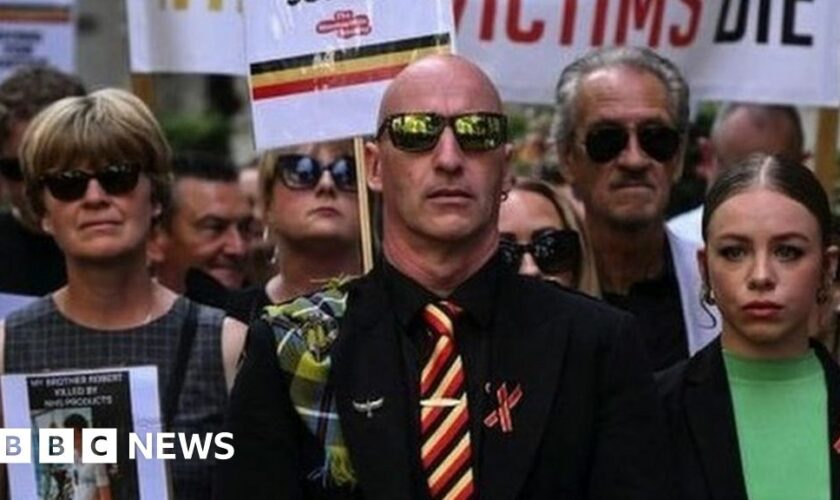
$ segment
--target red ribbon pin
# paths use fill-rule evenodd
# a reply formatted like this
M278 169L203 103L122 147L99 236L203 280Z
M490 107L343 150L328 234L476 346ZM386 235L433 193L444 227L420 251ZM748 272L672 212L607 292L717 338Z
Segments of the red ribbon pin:
M488 428L492 428L499 423L502 432L507 433L512 432L513 428L511 409L515 408L522 398L523 393L519 384L509 393L507 389L506 383L502 383L496 391L496 398L499 406L484 419L484 423Z

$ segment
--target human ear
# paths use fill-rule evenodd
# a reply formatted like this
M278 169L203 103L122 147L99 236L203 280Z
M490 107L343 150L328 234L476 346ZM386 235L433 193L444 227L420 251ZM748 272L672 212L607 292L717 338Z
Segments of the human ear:
M378 192L382 192L382 171L380 159L381 151L379 145L373 142L369 142L365 144L365 159L366 175L368 186L371 191Z

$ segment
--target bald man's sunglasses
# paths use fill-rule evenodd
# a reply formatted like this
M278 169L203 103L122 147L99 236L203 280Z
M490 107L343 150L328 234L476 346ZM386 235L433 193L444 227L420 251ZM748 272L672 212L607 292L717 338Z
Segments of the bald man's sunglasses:
M552 274L576 270L581 260L581 251L579 235L576 231L565 229L563 230L548 230L540 232L534 235L530 243L526 244L520 244L504 237L500 240L499 251L503 263L514 269L519 270L525 253L531 254L537 266L543 273Z
M435 113L423 112L390 115L384 120L377 133L377 140L387 131L392 144L398 149L408 152L425 152L434 149L446 127L450 126L461 149L466 152L486 152L499 147L507 142L507 119L503 114L484 112L466 113L453 116L445 116Z
M357 191L355 159L351 156L342 156L330 164L323 165L311 156L291 154L278 156L275 166L275 173L287 188L294 190L307 190L315 188L319 182L324 172L329 172L337 189L349 192Z
M623 126L610 124L595 127L586 134L584 144L587 155L594 163L605 163L616 159L627 148L631 133ZM638 143L644 153L657 162L664 163L674 158L680 146L680 133L674 128L660 124L648 124L639 126L636 130Z
M104 167L93 173L80 170L69 170L42 176L40 180L41 185L46 187L54 198L66 202L70 202L80 199L86 195L90 180L95 179L104 191L109 195L121 195L126 194L134 190L139 181L140 167L134 164L113 164Z

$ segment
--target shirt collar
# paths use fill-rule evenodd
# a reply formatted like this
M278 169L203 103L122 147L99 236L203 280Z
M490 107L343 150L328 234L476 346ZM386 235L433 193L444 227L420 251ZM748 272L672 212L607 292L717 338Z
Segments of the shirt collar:
M484 330L488 328L492 319L498 279L502 265L497 253L475 273L455 289L449 297L439 297L424 288L417 282L403 274L384 259L382 264L386 285L393 299L392 303L397 319L402 326L407 327L427 304L444 299L450 299L459 306Z

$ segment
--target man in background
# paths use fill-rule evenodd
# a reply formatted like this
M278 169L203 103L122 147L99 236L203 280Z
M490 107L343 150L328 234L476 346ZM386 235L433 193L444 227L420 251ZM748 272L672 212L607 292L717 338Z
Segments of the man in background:
M47 66L32 66L19 69L0 84L0 176L4 201L8 203L10 210L0 214L0 292L20 295L41 296L58 288L66 282L66 276L64 256L50 236L43 232L25 202L23 178L18 153L21 140L31 120L39 111L55 101L65 97L82 95L86 93L84 86L77 78Z
M149 256L156 276L160 283L174 291L183 294L187 289L187 273L193 267L226 289L240 289L245 283L245 261L252 232L253 218L249 204L240 187L237 169L225 159L205 153L189 152L176 155L173 161L174 181L170 206L165 209L149 247Z
M697 245L666 232L665 213L672 184L680 175L687 141L688 113L688 86L674 64L648 49L619 47L592 52L580 58L564 69L556 90L555 136L564 173L585 206L587 227L592 245L603 298L609 303L634 314L641 324L640 328L654 369L664 369L696 352L714 338L717 333L714 321L700 304L701 283L696 259Z
M803 162L807 156L804 150L804 136L800 116L795 107L786 105L770 105L739 103L730 103L724 105L719 111L712 129L710 139L700 141L701 162L697 167L697 173L706 180L708 189L722 171L755 153L763 153L783 156L797 162ZM701 225L703 205L671 219L668 223L668 228L678 236L697 242L702 242Z

